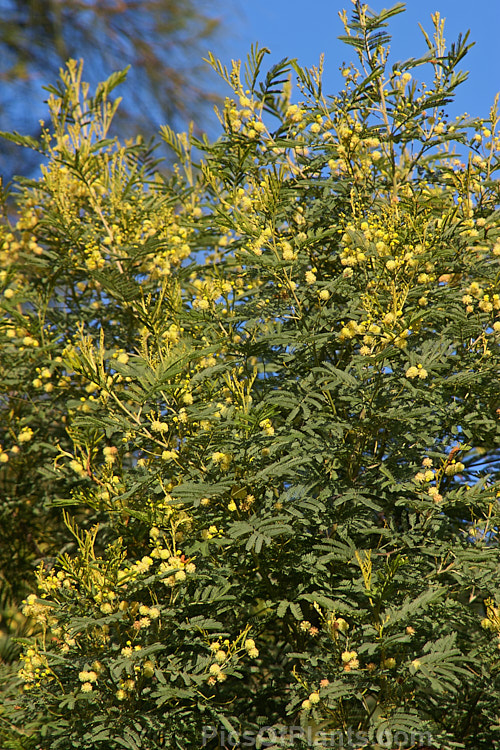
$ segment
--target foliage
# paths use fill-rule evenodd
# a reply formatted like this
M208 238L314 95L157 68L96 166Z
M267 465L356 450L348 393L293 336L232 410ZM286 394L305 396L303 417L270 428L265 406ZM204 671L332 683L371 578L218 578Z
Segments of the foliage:
M500 246L497 117L446 122L446 105L465 76L457 67L468 49L466 37L445 51L439 14L427 56L389 66L387 22L402 6L375 15L357 2L343 36L359 59L343 69L346 87L336 98L323 95L320 69L306 70L290 59L261 74L266 51L255 46L244 69L210 60L232 90L220 114L223 133L215 143L161 131L179 161L174 176L165 179L142 141L123 146L108 133L113 110L108 94L122 76L112 77L91 99L73 62L51 94L52 122L37 144L10 135L49 157L40 180L20 185L16 226L3 225L2 419L3 519L25 518L39 558L38 589L22 603L33 632L22 643L23 699L0 715L11 747L38 749L244 747L270 737L267 747L334 746L411 748L419 745L486 750L498 744L500 597L498 574ZM433 70L432 82L418 84L412 75L423 65ZM301 100L292 103L290 73L296 77Z

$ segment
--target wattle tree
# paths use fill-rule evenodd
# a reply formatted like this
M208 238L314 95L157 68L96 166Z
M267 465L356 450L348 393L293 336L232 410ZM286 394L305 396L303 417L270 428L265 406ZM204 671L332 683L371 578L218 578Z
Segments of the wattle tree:
M448 121L446 107L466 75L457 70L468 48L465 37L445 51L439 15L426 57L389 64L387 23L403 5L375 14L356 1L343 36L357 59L342 68L346 87L333 98L322 91L321 68L308 70L287 59L264 74L265 50L254 47L245 66L210 61L230 87L215 143L163 129L162 136L176 154L177 166L168 179L160 175L151 152L140 140L122 145L108 134L118 73L90 97L77 64L71 62L50 97L52 120L38 143L17 135L6 136L43 154L40 180L19 185L16 219L2 223L1 421L2 519L14 556L29 534L39 561L38 586L21 605L28 622L18 678L4 678L7 699L0 716L10 747L43 750L139 748L307 747L492 749L499 741L500 594L498 573L500 260L498 116Z

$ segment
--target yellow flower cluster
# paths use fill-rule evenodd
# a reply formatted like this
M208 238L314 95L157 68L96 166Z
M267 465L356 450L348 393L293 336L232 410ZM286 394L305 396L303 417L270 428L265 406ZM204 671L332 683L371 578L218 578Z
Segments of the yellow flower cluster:
M407 369L405 374L408 379L413 379L418 378L423 380L427 378L428 374L427 370L423 366L421 363L416 366L411 366Z
M95 671L81 671L78 676L79 680L83 683L81 686L81 691L85 693L92 692L93 688L93 684L97 682L98 676Z
M256 658L259 656L259 652L257 648L254 640L250 638L247 638L244 643L244 647L251 658Z
M158 419L154 419L151 423L151 428L153 432L158 432L163 434L163 433L167 432L169 428L168 423L162 421Z
M83 203L88 201L102 221L85 224L85 241L73 244L68 251L69 259L91 271L115 264L127 256L131 247L141 250L140 272L146 273L153 279L170 275L172 266L179 265L190 253L190 238L193 231L180 224L181 216L159 201L152 201L149 189L141 184L141 190L130 190L130 177L126 163L126 147L118 146L112 159L107 159L102 153L96 156L101 162L101 170L97 170L93 182L85 180L65 166L61 166L58 156L42 169L44 182L50 187L59 211L68 223L81 222L80 210ZM55 155L60 147L67 149L67 142L52 147ZM152 248L148 253L148 245Z
M486 607L486 617L481 621L481 625L484 629L498 634L500 639L500 607L496 605L495 601L492 599L486 599L484 603Z
M419 266L419 256L425 252L425 247L421 244L408 244L406 240L401 238L401 228L396 217L388 211L382 215L372 214L357 223L348 223L342 233L341 238L341 244L343 248L340 255L340 262L345 267L362 267L376 260L382 274L386 270L392 273L400 269L406 273Z
M315 691L310 693L308 698L303 701L301 705L302 709L309 711L312 707L320 702L320 696L319 692Z
M25 427L18 433L17 438L18 443L24 443L28 442L32 439L34 434L33 430L29 427Z
M223 471L227 471L230 467L232 458L231 455L220 451L217 451L212 454L212 460L215 465L220 466Z
M293 123L300 123L303 119L306 114L306 110L302 108L300 104L292 104L288 106L285 114L285 118Z
M468 314L480 311L485 313L489 313L500 310L500 295L495 291L495 285L491 283L482 285L478 282L474 281L465 289L465 293L462 297L462 301Z
M464 463L456 460L455 455L459 448L455 447L450 454L444 457L439 468L433 468L433 460L426 456L422 461L422 470L416 473L413 480L416 485L423 485L435 482L435 485L428 487L426 491L434 502L441 502L443 499L440 488L444 476L450 478L459 474L464 471L465 467Z
M148 572L150 568L153 564L153 561L151 557L146 555L142 557L140 561L136 561L136 563L132 566L132 570L136 573L139 574Z
M24 616L33 618L38 624L45 626L55 624L56 620L50 615L54 608L46 602L38 600L35 594L30 594L27 598L21 610Z
M158 572L166 575L162 582L167 586L173 587L180 583L185 581L188 575L192 575L196 570L196 565L190 560L186 560L179 550L175 555L171 555L165 560L163 557L165 550L160 548L158 551L158 555L162 561L159 566Z
M447 476L455 476L461 473L465 469L465 465L460 461L453 460L446 464L444 471Z
M344 618L338 618L333 614L332 614L326 618L326 626L328 630L335 640L338 638L340 633L346 634L349 629L349 625Z
M24 683L24 690L29 690L41 686L43 682L52 679L52 674L45 656L41 654L34 648L26 648L25 654L21 654L20 659L23 665L18 671L18 676Z
M222 531L215 525L211 525L208 529L204 529L202 532L202 538L205 540L209 540L213 538L222 534Z
M209 667L207 677L207 683L212 686L219 682L224 682L227 678L227 673L223 670L228 667L231 661L241 653L246 653L250 658L254 659L259 656L259 652L256 646L255 641L251 638L245 638L241 648L241 636L231 643L227 638L222 643L220 640L212 641L209 645L210 652L214 660ZM249 632L247 627L245 633Z
M240 132L245 135L250 139L255 139L261 135L266 133L267 129L262 119L262 115L263 103L251 98L251 94L250 90L243 90L240 79L240 63L233 61L232 76L233 85L235 92L238 96L238 104L234 99L226 97L222 120L221 121L230 132Z
M21 252L28 254L29 253L39 256L43 254L43 247L39 244L35 229L39 220L37 212L34 207L33 201L26 201L23 211L10 232L5 230L7 229L4 224L0 230L0 268L5 268L10 267L17 262ZM22 284L23 278L21 274L18 281ZM14 295L5 295L9 298Z
M343 669L346 673L359 668L359 664L358 655L356 651L344 651L341 655L341 660L343 665Z
M332 128L336 134L336 139L334 133L324 133L324 139L335 144L335 157L328 160L328 164L333 175L337 175L347 172L356 180L363 181L370 172L371 168L384 156L380 150L381 144L379 138L364 133L363 125L354 117L340 117L336 123L326 120L323 125L324 128Z
M270 419L263 419L259 424L260 427L263 431L264 435L269 436L273 436L275 431L271 421Z

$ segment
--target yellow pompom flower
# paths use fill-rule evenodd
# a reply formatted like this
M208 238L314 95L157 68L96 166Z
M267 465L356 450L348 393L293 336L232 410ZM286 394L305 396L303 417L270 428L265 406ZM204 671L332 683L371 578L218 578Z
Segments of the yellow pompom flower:
M316 281L316 275L310 270L305 273L305 279L307 284L314 284Z
M410 366L406 371L405 376L409 379L413 379L419 376L419 371L417 367L415 366Z

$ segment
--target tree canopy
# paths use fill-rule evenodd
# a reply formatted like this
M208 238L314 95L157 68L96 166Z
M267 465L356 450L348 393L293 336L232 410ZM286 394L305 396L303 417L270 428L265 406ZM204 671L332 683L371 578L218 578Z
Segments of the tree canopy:
M500 259L498 114L448 121L446 107L466 75L459 69L468 49L467 35L445 50L439 13L424 57L389 63L389 22L403 4L376 14L357 1L350 17L341 15L354 62L343 65L344 90L332 97L322 90L321 68L306 69L287 59L265 72L266 50L254 46L245 65L210 61L230 89L220 115L222 135L213 142L163 127L162 137L174 153L178 166L166 177L142 140L123 144L110 134L113 90L125 77L117 73L90 95L79 64L71 61L49 97L52 118L39 139L3 135L44 155L41 178L18 184L16 219L2 222L1 427L3 570L5 591L21 569L38 564L36 590L25 575L21 611L11 618L24 627L20 668L4 667L0 726L12 747L37 750L140 748L307 747L491 749L499 740L500 589L498 576Z

